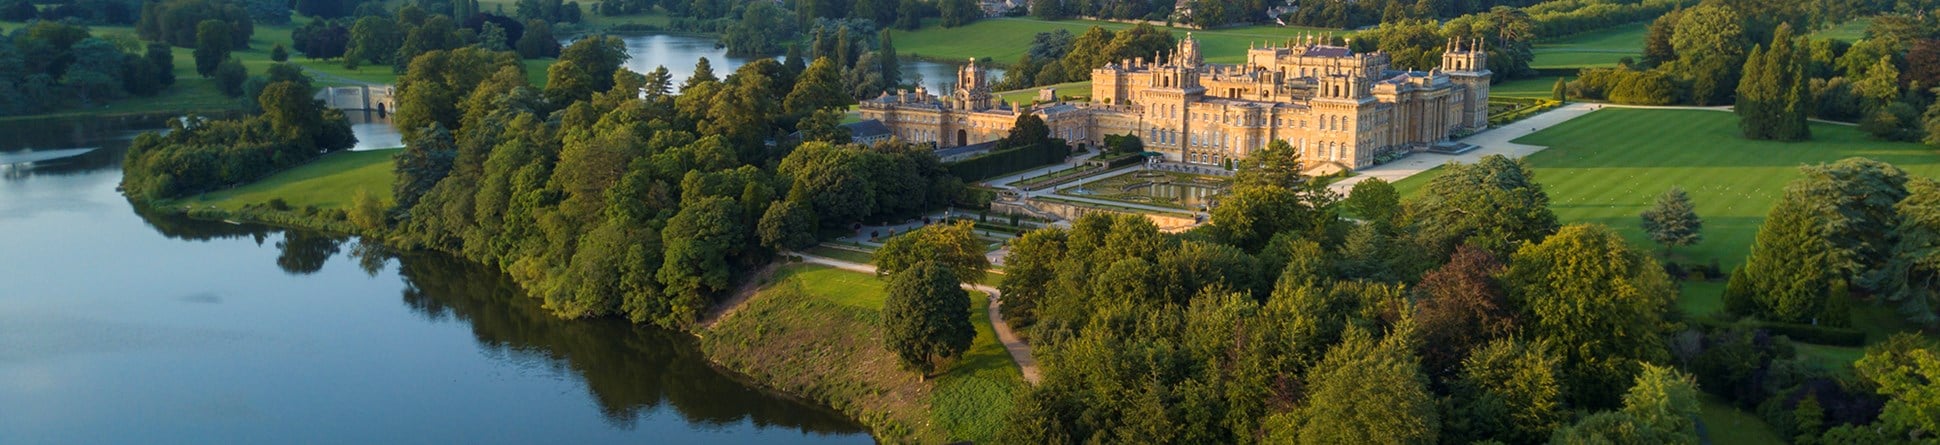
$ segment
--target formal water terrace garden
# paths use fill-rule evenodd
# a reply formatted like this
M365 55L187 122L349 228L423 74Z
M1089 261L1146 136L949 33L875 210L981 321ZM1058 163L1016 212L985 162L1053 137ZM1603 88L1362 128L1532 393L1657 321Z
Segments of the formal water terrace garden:
M1057 193L1061 195L1144 205L1199 211L1209 209L1217 196L1225 191L1230 184L1230 178L1170 171L1136 170L1095 180L1061 190Z

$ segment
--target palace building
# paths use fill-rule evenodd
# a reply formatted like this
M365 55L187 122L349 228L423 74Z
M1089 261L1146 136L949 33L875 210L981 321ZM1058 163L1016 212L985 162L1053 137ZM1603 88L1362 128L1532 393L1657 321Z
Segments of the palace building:
M1205 64L1197 41L1188 33L1171 55L1124 60L1093 70L1091 101L1043 103L1033 106L1005 103L991 94L987 72L973 61L959 71L954 92L941 98L920 87L861 102L862 119L880 121L895 138L947 148L983 143L1003 138L1019 115L1032 112L1045 120L1053 135L1077 145L1098 145L1106 135L1138 135L1149 151L1161 153L1166 161L1220 167L1278 139L1295 147L1309 172L1327 172L1368 167L1385 155L1423 150L1455 136L1487 128L1490 76L1481 42L1448 42L1440 69L1424 72L1392 69L1387 53L1357 53L1346 47L1322 44L1311 36L1281 45L1249 49L1243 65Z

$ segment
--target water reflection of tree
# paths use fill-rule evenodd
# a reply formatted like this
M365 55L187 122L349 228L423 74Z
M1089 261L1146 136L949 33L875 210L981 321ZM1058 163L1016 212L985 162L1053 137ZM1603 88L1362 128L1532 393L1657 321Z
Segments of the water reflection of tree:
M135 205L133 209L148 226L167 238L194 241L204 241L248 237L252 238L260 246L274 230L266 226L251 224L234 224L218 221L200 220L156 210L145 206Z
M863 429L834 412L751 387L706 363L694 339L678 332L635 326L616 319L562 320L541 308L538 300L526 297L505 275L474 264L436 255L409 255L401 261L400 273L407 283L402 296L406 304L433 320L453 318L469 323L479 344L518 360L541 359L582 376L611 425L632 429L640 413L668 404L688 422L709 425L730 425L746 420L757 425L783 427L811 433L855 434Z
M340 246L347 238L314 232L298 230L285 230L283 234L283 239L277 242L276 246L280 251L276 264L286 272L293 275L305 275L312 274L322 269L329 259L341 251Z

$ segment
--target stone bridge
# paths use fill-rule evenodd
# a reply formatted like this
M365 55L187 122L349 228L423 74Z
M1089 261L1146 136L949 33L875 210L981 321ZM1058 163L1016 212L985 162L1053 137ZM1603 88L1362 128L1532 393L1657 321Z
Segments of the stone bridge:
M327 87L320 89L315 98L324 102L325 107L347 111L352 110L376 111L381 115L395 110L394 92L395 88L389 85L364 85L354 86Z

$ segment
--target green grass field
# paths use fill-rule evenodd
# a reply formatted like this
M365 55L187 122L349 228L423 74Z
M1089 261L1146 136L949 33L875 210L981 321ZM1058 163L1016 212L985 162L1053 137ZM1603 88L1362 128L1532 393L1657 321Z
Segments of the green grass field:
M966 313L977 332L970 349L932 380L928 392L928 410L909 406L905 412L927 412L927 423L953 440L988 441L1001 426L1017 391L1024 389L1021 373L994 333L986 313L988 301L981 292L974 293ZM747 335L747 322L754 321L765 329L796 334L807 331L785 330L789 325L822 323L808 320L850 320L851 325L839 329L875 331L884 296L884 282L872 275L808 263L785 266L777 273L775 283L741 311L718 326L716 331L738 339ZM892 385L882 393L921 394L921 381L910 387L909 372L883 366L882 359L890 354L875 343L861 344L849 343L833 350L847 351L866 363L851 367L843 363L846 372L871 373L846 378ZM798 286L811 302L762 301L792 297L788 294L770 291L776 286ZM824 341L862 340L879 343L880 335L846 335ZM752 374L789 374L785 369L764 369ZM815 353L792 351L796 355L807 356L825 355L819 348ZM735 320L743 316L765 318L760 320ZM789 311L772 310L778 305L788 305ZM906 403L922 403L917 400L897 400ZM791 351L767 351L785 355Z
M1584 33L1557 40L1538 43L1533 48L1534 58L1531 62L1531 68L1609 67L1617 65L1618 60L1626 56L1641 58L1641 50L1648 23L1635 23L1606 29Z
M1940 176L1940 152L1917 144L1873 141L1853 127L1813 123L1813 141L1789 143L1744 140L1739 134L1736 115L1717 111L1605 109L1515 140L1522 143L1552 147L1526 158L1550 196L1552 209L1564 223L1597 223L1611 226L1641 248L1658 251L1641 230L1637 215L1668 187L1680 186L1690 194L1705 225L1703 243L1678 250L1678 262L1706 262L1715 260L1728 269L1743 260L1759 225L1787 182L1798 177L1798 166L1830 162L1859 155L1896 165L1914 175ZM1696 286L1686 289L1683 306L1695 316L1716 308L1720 286ZM1438 168L1396 183L1405 196L1413 195L1440 173Z
M335 153L245 186L219 191L181 200L177 204L192 204L198 206L211 206L234 211L245 205L265 203L273 198L280 198L295 208L314 206L320 209L349 208L357 190L367 190L380 200L389 201L392 195L393 167L392 157L398 149L378 150Z
M1013 63L1022 56L1037 33L1064 29L1075 35L1081 34L1094 25L1114 31L1131 28L1132 24L1082 20L1045 21L1032 18L993 18L954 28L942 28L932 24L915 31L893 30L894 43L900 55L951 61L959 61L972 57L988 57L1001 64ZM1183 38L1189 32L1198 39L1208 62L1235 63L1244 61L1244 52L1252 42L1281 42L1310 32L1317 34L1337 34L1345 31L1315 28L1263 26L1251 26L1211 30L1195 30L1183 28L1170 28L1175 38Z
M1851 42L1864 38L1866 29L1872 23L1870 18L1862 17L1814 32L1809 36L1813 39L1833 39Z
M1061 98L1066 96L1087 97L1091 96L1093 84L1089 81L1082 81L1057 84L1043 87L1036 87L995 93L1004 100L1011 103L1031 104L1037 100L1039 88L1055 88L1057 96Z
M1553 89L1557 76L1547 76L1527 79L1513 80L1490 86L1490 97L1496 97L1527 98L1546 99L1552 98Z
M1700 394L1701 406L1699 417L1705 426L1707 443L1719 445L1735 445L1774 444L1783 442L1762 419L1750 412L1740 410L1712 394Z
M213 80L196 75L192 48L176 47L173 51L176 83L154 97L127 97L100 107L67 109L36 115L0 117L5 120L163 113L232 111L243 108L241 99L223 96L217 89ZM237 50L233 54L246 68L251 75L262 74L274 62L269 55L272 48L279 43L291 51L289 61L312 71L315 84L319 86L339 86L352 84L341 79L378 84L394 84L397 77L390 66L362 66L355 70L344 68L341 60L314 60L305 58L293 49L291 32L293 28L310 20L299 16L289 25L256 24L249 48ZM535 86L544 86L546 71L554 59L523 60L528 79ZM97 37L125 37L129 41L139 41L133 26L90 26L90 33ZM0 22L0 29L11 30L24 26L22 22Z

